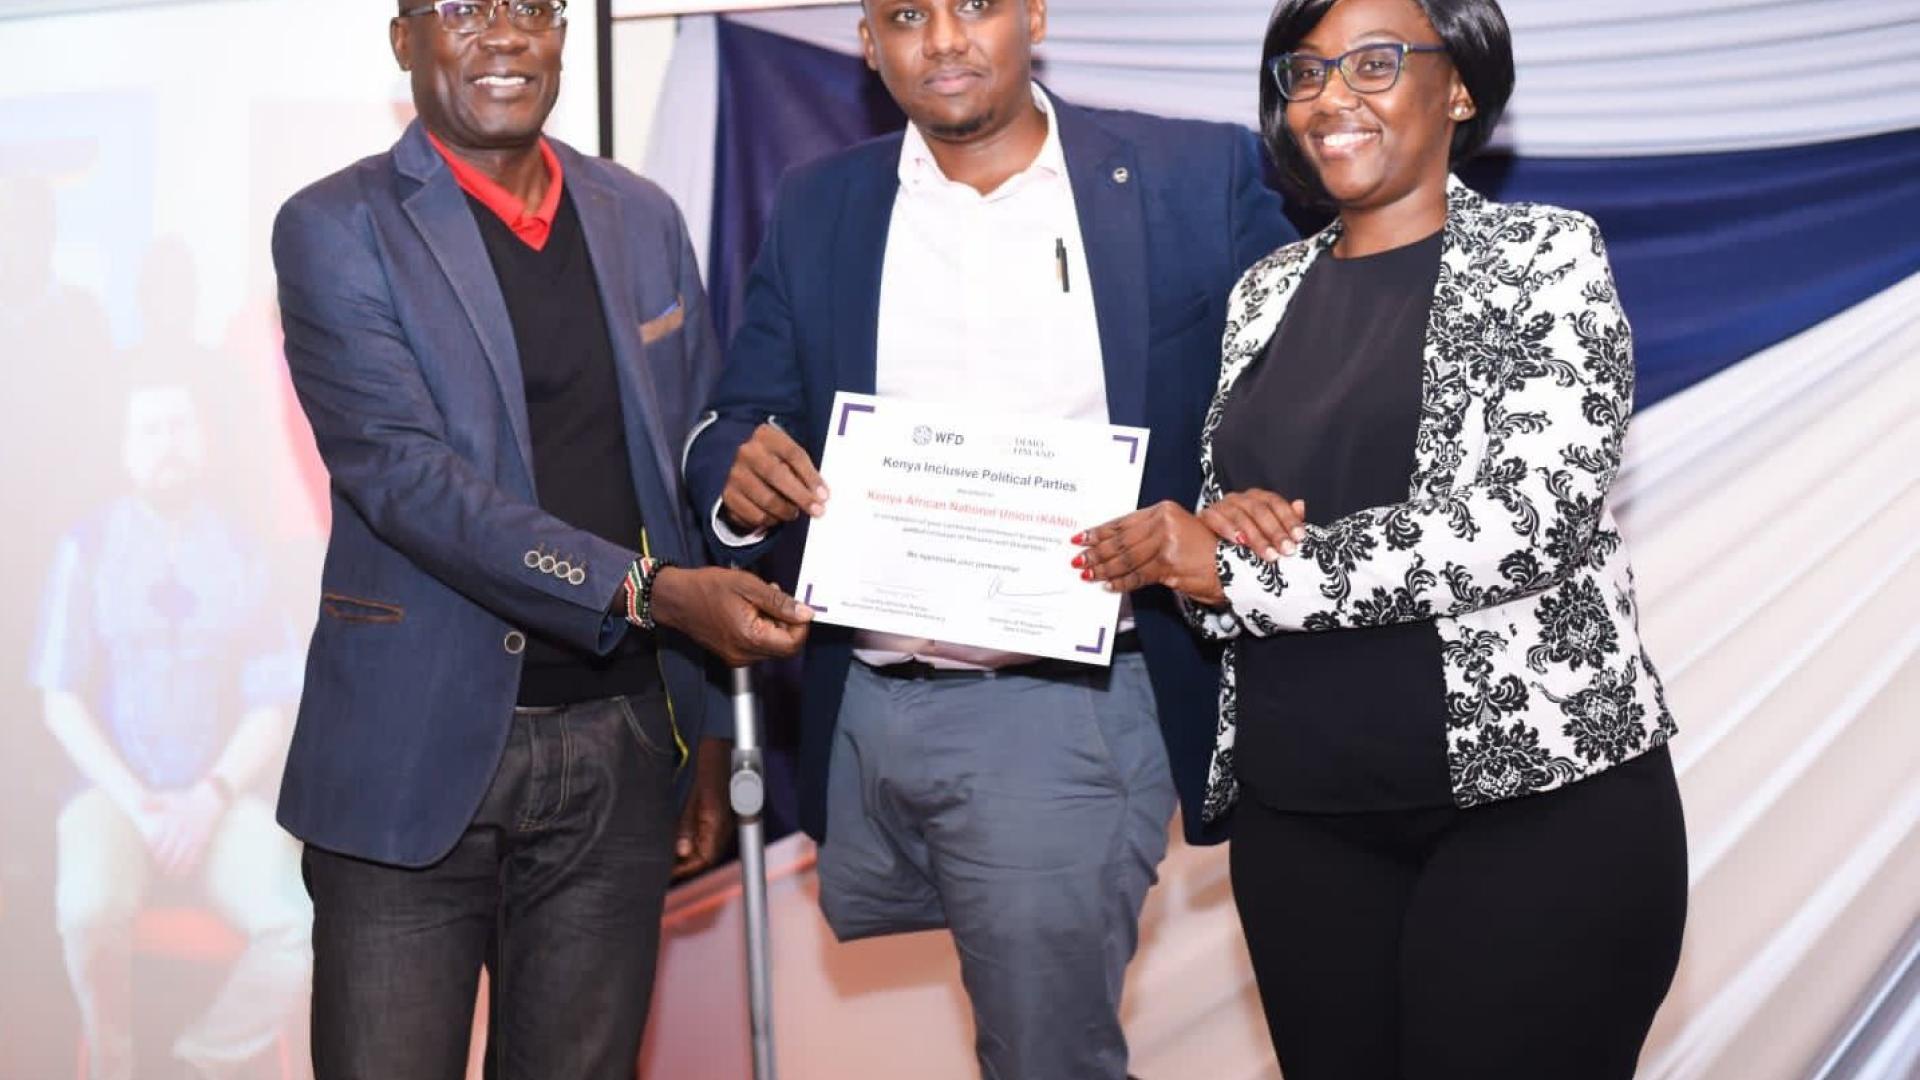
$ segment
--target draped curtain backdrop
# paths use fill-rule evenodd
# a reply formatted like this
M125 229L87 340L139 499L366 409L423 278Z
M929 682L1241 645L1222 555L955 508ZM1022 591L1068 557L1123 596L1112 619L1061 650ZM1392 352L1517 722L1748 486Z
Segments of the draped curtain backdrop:
M1910 610L1920 591L1920 127L1920 1L1903 0L1502 0L1514 30L1519 85L1491 154L1463 170L1467 181L1498 200L1539 200L1587 211L1600 222L1636 335L1640 408L1612 500L1633 547L1647 634L1683 728L1674 750L1690 827L1691 920L1680 973L1641 1063L1648 1080L1894 1080L1920 1074L1920 1037L1846 1040L1835 1032L1920 1031L1920 1002L1888 1024L1847 1027L1856 1004L1890 982L1885 965L1920 961L1920 738L1910 704L1920 692L1920 634ZM709 249L704 258L723 329L730 329L781 171L901 122L858 57L855 6L682 20L646 167L676 196ZM1267 0L1053 0L1040 77L1068 101L1253 125ZM1129 1032L1140 1076L1271 1077L1218 852L1174 845L1151 903L1142 953L1131 974ZM801 1075L938 1074L928 1063L965 1063L967 1027L903 984L878 994L851 991L804 960L788 967L787 1003L827 1001L793 1039ZM777 897L776 920L788 940L807 940L818 924L805 888ZM916 970L912 942L862 945L874 970ZM870 1032L895 1030L910 1014L912 1039L896 1052ZM873 1056L861 1069L835 1071L851 1041ZM771 745L791 709L769 702Z
M1636 338L1639 406L1645 408L1854 307L1920 271L1920 4L1910 0L1823 0L1784 5L1770 0L1612 0L1604 4L1506 0L1517 62L1517 88L1490 151L1461 170L1466 181L1495 199L1548 202L1589 212L1600 224ZM683 19L647 157L647 171L679 199L698 238L722 335L736 326L744 282L764 233L776 185L784 170L905 123L859 55L856 5ZM1038 72L1053 91L1078 103L1254 125L1260 52L1269 0L1069 0L1053 5ZM777 576L797 566L797 552L781 552L764 567Z
M1638 342L1641 405L1647 405L1856 304L1920 269L1920 5L1908 0L1845 0L1787 5L1739 0L1586 4L1510 0L1519 84L1492 153L1463 170L1469 182L1496 199L1545 201L1590 212L1601 224ZM685 204L709 217L709 277L724 332L731 329L741 286L763 231L774 185L785 168L903 123L857 55L856 10L850 6L689 21L669 85L714 94L718 109L664 109L650 164L655 175L707 186ZM1155 0L1089 0L1055 5L1040 71L1051 88L1075 102L1251 124L1255 116L1259 49L1269 5L1262 0L1209 0L1171 5Z

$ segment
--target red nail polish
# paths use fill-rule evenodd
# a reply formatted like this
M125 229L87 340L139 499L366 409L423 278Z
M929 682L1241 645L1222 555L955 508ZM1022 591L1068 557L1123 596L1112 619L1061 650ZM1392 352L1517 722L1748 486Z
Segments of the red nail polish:
M1237 532L1235 535L1235 543L1241 546L1246 546L1248 543L1248 538L1244 532Z
M1078 545L1085 543L1085 532L1077 533L1071 538L1070 543Z
M1082 570L1081 577L1083 581L1093 581L1093 576L1091 570Z
M1085 566L1086 558L1084 554L1080 554L1075 556L1072 560L1071 565L1077 568Z

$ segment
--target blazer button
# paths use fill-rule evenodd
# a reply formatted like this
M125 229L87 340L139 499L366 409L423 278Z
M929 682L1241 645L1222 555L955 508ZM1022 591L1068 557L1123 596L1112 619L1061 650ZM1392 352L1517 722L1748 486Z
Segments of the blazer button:
M521 631L512 630L505 635L503 646L506 652L511 655L518 655L524 651L526 644L526 637Z
M572 571L572 566L570 562L564 561L560 561L555 566L552 572L557 577L563 579L568 578Z
M584 584L587 578L587 572L582 568L575 567L567 577L568 583L574 586L579 586Z
M554 556L545 556L539 562L538 568L541 572L552 573L558 561Z
M531 549L523 558L523 564L530 569L537 569L540 564L541 556L539 552Z

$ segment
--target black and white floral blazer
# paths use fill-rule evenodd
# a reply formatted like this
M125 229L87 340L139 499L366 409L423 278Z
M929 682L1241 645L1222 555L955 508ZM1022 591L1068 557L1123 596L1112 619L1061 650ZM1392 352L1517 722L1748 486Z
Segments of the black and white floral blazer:
M1545 206L1491 203L1450 177L1441 265L1425 343L1419 427L1408 499L1309 527L1298 552L1270 564L1247 548L1221 543L1216 558L1227 607L1187 610L1204 635L1228 640L1205 817L1215 821L1238 794L1232 761L1237 718L1232 639L1432 619L1441 639L1451 786L1456 805L1465 807L1552 789L1628 760L1665 742L1675 729L1658 677L1640 642L1632 573L1606 499L1621 459L1635 382L1631 340L1597 227L1583 214ZM1213 436L1240 376L1264 352L1307 270L1341 235L1338 222L1315 236L1280 249L1248 270L1230 299L1219 385L1202 433L1202 508L1222 496L1212 459Z

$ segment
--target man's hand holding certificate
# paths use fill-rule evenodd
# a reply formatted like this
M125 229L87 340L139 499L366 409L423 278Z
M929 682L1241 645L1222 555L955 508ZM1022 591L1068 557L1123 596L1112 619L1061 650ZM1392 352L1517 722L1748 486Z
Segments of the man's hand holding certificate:
M1120 596L1084 581L1073 565L1076 532L1133 510L1137 502L1149 437L1145 429L1077 421L963 412L935 404L844 393L836 395L819 475L834 494L830 506L811 523L797 593L822 622L994 649L1099 664L1110 661Z

